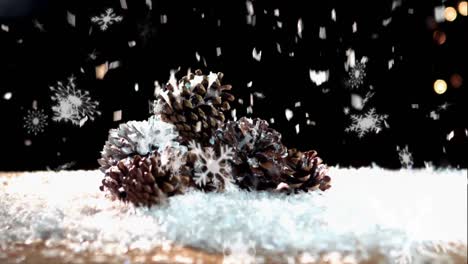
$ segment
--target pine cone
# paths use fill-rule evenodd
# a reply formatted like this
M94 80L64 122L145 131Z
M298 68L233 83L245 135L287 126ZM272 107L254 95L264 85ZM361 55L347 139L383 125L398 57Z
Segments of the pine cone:
M107 171L100 187L100 191L108 190L116 198L126 202L130 202L138 206L150 206L164 202L167 197L177 194L184 193L185 189L191 185L190 169L185 166L179 168L178 173L174 173L169 168L161 167L161 156L156 150L153 154L147 157L142 157L138 155L121 160L114 166L110 167Z
M282 175L289 173L289 167L285 164L283 160L287 155L287 149L281 142L281 134L275 130L269 127L267 122L258 118L252 119L243 117L239 120L234 122L230 121L226 123L224 127L216 132L216 140L234 149L234 155L232 161L232 170L237 183L243 188L254 190L258 190L275 189L282 179Z
M176 146L178 143L174 141L178 136L176 129L173 125L156 119L156 117L150 117L148 121L130 121L124 124L120 124L119 129L111 129L107 140L101 153L101 158L97 162L101 165L100 169L103 173L109 168L116 165L121 160L130 156L136 155L145 156L158 148L163 149L169 145Z
M328 170L326 165L322 164L322 160L317 156L317 152L313 150L304 152L301 152L296 149L288 149L288 155L284 160L285 162L291 170L291 171L283 176L281 189L282 188L290 190L302 190L306 191L319 189L325 191L331 187L330 183L331 179L330 177L326 175Z
M156 89L158 98L155 102L154 111L156 115L160 114L163 121L171 123L175 125L181 137L181 141L186 144L191 140L195 140L205 145L211 138L215 130L222 126L225 120L223 112L230 109L229 101L234 101L234 96L224 91L232 89L231 85L221 85L222 73L206 75L202 74L201 70L197 70L194 74L189 74L177 82L173 80L168 83L163 91L158 88Z

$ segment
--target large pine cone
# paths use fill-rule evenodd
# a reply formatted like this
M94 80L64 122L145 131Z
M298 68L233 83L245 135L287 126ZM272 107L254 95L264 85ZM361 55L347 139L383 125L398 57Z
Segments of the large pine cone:
M182 194L191 183L190 169L184 166L180 167L177 172L173 172L170 168L162 167L160 154L155 152L147 157L142 157L138 155L121 160L116 165L111 167L106 171L105 176L100 187L101 191L109 190L113 196L125 202L130 202L138 206L150 206L164 202L167 197L177 194Z
M269 127L267 122L258 118L252 119L244 117L235 122L231 121L227 122L224 127L216 132L216 141L234 148L234 155L232 161L232 169L236 182L243 188L251 190L258 190L275 189L282 180L282 175L289 173L289 167L285 164L283 160L287 155L287 149L281 142L281 134L275 130Z
M283 175L282 183L287 184L280 187L290 190L302 190L306 191L319 189L325 191L331 187L330 183L331 179L327 174L328 170L326 165L322 164L322 160L317 156L317 152L313 150L304 152L301 152L296 149L288 149L288 155L285 159L285 163L292 169L288 174Z
M194 74L190 74L184 77L176 83L175 80L169 82L162 91L157 92L158 99L155 102L154 111L156 115L160 114L163 121L173 123L176 127L181 137L181 141L186 144L192 139L205 145L211 138L214 131L223 125L225 118L223 112L230 109L229 101L233 101L235 96L225 91L232 89L231 85L221 85L222 73L206 75L202 74L201 70L197 70Z
M109 133L108 138L101 153L101 158L97 162L101 165L100 169L103 173L109 168L116 165L121 160L130 156L136 155L145 156L147 155L157 148L164 149L169 145L176 146L178 143L174 141L178 135L174 125L158 120L154 117L150 117L148 121L130 121L124 124L120 124L119 128L110 130Z

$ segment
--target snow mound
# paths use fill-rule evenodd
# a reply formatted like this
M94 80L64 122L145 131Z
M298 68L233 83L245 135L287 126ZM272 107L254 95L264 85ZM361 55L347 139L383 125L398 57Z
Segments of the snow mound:
M248 192L235 190L224 193L206 193L192 191L185 195L172 197L167 205L153 208L137 208L109 199L97 189L103 176L99 171L34 172L12 177L0 177L0 251L9 249L14 243L30 243L41 241L49 245L59 245L75 252L96 250L112 254L122 254L132 249L148 250L173 244L195 247L210 252L224 252L230 241L242 240L244 245L255 247L257 253L261 251L273 251L293 255L303 251L315 257L322 252L346 252L358 259L365 259L370 251L376 249L393 261L400 263L404 260L415 263L440 256L457 250L452 243L467 245L467 170L411 170L391 171L378 168L346 169L331 168L333 187L324 193L307 193L292 195Z

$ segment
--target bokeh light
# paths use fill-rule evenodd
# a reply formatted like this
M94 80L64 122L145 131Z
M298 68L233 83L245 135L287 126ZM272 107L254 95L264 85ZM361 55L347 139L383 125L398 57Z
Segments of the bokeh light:
M450 83L454 88L458 88L462 86L463 83L463 79L459 74L455 73L451 75L450 79Z
M439 79L434 82L434 90L437 94L441 94L445 93L447 89L447 85L445 81L441 79Z
M445 43L446 41L446 34L444 32L440 31L434 31L433 36L434 41L439 45L441 45Z
M459 1L458 8L458 12L463 16L467 16L468 10L468 2L466 1L461 1L460 3Z
M446 7L444 13L445 18L446 20L451 22L455 20L457 16L457 12L455 8L451 7Z

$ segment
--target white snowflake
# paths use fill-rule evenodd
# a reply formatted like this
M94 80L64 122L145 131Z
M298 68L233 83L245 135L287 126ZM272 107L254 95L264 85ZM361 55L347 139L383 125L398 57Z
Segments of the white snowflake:
M402 166L403 167L408 168L412 168L413 164L414 164L413 159L412 153L409 152L407 144L404 148L399 148L401 147L397 146L397 149L399 157L400 162Z
M232 149L228 146L221 146L219 157L216 157L216 153L212 147L207 147L203 149L201 146L193 141L191 141L188 146L197 157L197 161L195 163L195 183L200 186L205 186L210 185L214 187L218 190L227 189L232 189L234 181L231 174L231 168L228 161L232 159L233 153Z
M48 123L47 120L48 116L45 114L43 109L30 109L29 111L28 109L26 116L24 116L24 122L23 126L27 131L28 134L32 134L36 135L43 132Z
M363 83L366 76L366 64L362 60L360 61L356 61L354 65L348 69L348 74L347 85L352 88L356 88L360 87Z
M252 264L256 263L255 254L256 256L255 242L251 240L247 241L246 242L241 233L238 233L235 239L223 242L223 260L222 264Z
M123 20L122 16L119 16L115 14L112 8L105 9L105 13L101 13L99 16L95 16L91 18L91 21L98 25L102 31L106 31L109 27L111 25L117 22L119 22Z
M52 119L57 122L63 121L66 122L70 122L74 125L83 126L85 122L89 120L93 121L96 115L100 115L102 113L97 110L98 102L96 101L92 101L88 91L82 91L76 88L73 75L68 80L67 84L58 81L56 87L50 87L50 90L54 93L51 98L56 104L52 108L54 115Z
M371 108L368 112L363 115L351 115L352 124L344 130L347 132L353 132L357 133L358 137L360 138L364 137L367 133L373 132L378 133L382 130L383 125L388 117L388 115L380 115L376 114L375 108Z

